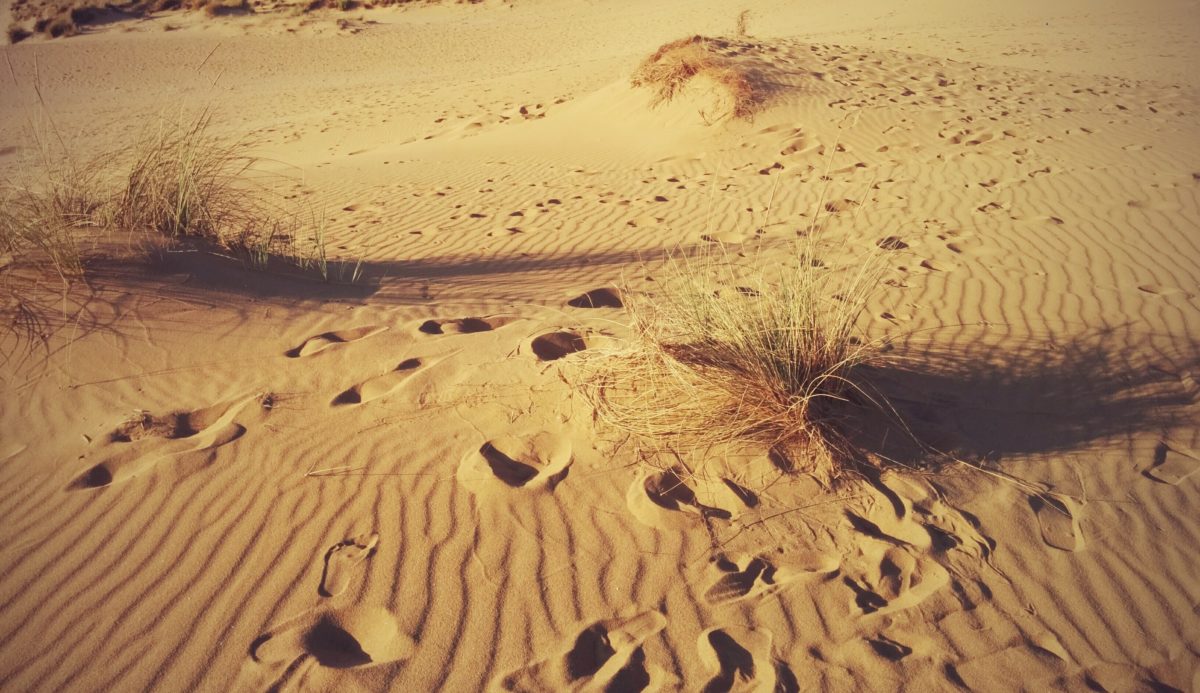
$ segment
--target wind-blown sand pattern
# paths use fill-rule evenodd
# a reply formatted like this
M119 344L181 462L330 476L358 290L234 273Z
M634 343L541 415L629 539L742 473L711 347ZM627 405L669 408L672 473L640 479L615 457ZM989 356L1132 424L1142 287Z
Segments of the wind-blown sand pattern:
M331 257L362 267L362 282L346 286L252 272L204 253L172 253L157 267L111 259L95 263L86 286L54 294L37 342L13 350L0 368L0 691L251 690L376 691L1200 690L1200 149L1200 8L1173 0L984 4L682 0L516 0L312 16L278 14L210 19L184 12L91 27L81 37L8 46L0 115L0 174L15 173L31 153L22 132L41 104L81 154L116 150L161 111L213 107L222 137L251 137L293 195L326 209ZM953 465L933 475L887 470L829 491L760 450L715 451L706 477L674 462L649 468L636 444L607 432L574 382L580 361L629 337L626 291L654 291L664 249L718 247L749 264L783 263L797 234L816 237L828 262L869 252L887 263L862 331L889 339L903 366L880 374L880 387L926 440L993 473ZM692 33L725 37L727 54L770 88L753 120L722 119L723 97L695 88L660 106L629 75L659 45ZM915 464L918 455L895 440L894 458ZM746 36L734 35L740 10L749 9Z

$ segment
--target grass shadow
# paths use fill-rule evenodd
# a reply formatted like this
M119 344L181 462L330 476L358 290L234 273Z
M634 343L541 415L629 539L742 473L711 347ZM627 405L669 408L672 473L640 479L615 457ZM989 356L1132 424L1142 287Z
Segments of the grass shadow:
M1164 432L1189 420L1185 410L1198 404L1198 393L1191 391L1182 378L1200 368L1200 354L1195 352L1167 354L1154 352L1135 334L1106 331L1055 341L1027 341L1020 345L943 347L927 345L900 346L880 365L870 367L864 376L896 416L863 415L876 408L848 403L844 417L847 433L861 450L910 467L931 467L950 459L995 463L1011 457L1071 451L1145 432Z

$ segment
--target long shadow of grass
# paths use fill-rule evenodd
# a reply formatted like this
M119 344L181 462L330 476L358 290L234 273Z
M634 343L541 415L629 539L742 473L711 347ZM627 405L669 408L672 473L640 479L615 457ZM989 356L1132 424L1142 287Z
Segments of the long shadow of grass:
M0 291L7 304L0 307L5 323L0 326L0 367L16 369L28 366L29 359L46 360L58 347L53 336L67 329L74 340L96 331L118 333L121 329L106 307L114 302L139 297L195 306L238 310L250 305L342 302L359 304L369 299L392 305L427 304L431 299L421 286L454 287L460 297L541 302L555 283L573 286L578 283L577 270L622 266L642 258L638 251L613 251L462 258L453 256L390 261L329 260L326 281L313 269L298 269L287 257L269 258L266 271L250 270L235 257L195 249L162 253L156 262L148 262L143 255L116 252L88 259L85 276L68 287L32 272L18 276L10 271ZM196 325L175 324L174 330L201 329ZM337 281L337 277L358 277L356 282Z
M848 432L861 449L905 466L924 467L949 459L998 462L1007 457L1071 451L1140 433L1165 431L1189 421L1187 409L1200 404L1200 393L1193 392L1180 378L1200 367L1200 355L1195 352L1164 354L1150 350L1146 341L1129 334L1110 331L1088 334L1063 341L1026 341L1018 345L986 346L976 344L953 348L924 345L897 348L883 365L873 366L863 377L869 380L879 401L888 403L895 416L862 415L872 408L853 405L844 418Z

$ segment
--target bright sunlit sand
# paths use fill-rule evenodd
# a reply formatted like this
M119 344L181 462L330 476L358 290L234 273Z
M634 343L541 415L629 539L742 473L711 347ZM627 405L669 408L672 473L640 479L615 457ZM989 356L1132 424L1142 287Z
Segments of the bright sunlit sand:
M480 3L135 2L91 7L4 0L0 114L0 691L1198 691L1200 676L1200 4L1176 0L1032 2L700 0L486 0Z

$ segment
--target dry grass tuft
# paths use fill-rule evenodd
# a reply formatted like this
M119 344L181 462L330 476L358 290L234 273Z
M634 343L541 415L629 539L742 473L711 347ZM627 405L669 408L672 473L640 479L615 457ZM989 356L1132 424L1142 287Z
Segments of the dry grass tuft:
M323 213L288 203L278 191L285 181L258 171L246 141L226 142L212 132L212 114L206 111L191 121L162 120L158 128L145 135L125 154L104 154L82 165L44 145L47 139L34 136L43 155L24 170L19 179L0 186L0 252L9 264L55 271L65 282L83 274L82 229L93 229L95 236L112 238L118 234L156 251L183 246L234 256L249 268L263 270L281 265L317 274L324 280L357 281L362 266L329 262L326 249L326 223Z
M171 238L197 237L220 241L258 223L257 215L237 188L238 181L250 168L252 160L244 154L244 142L223 143L211 133L212 115L204 112L188 125L163 120L157 130L144 137L133 149L134 154L112 209L112 223L116 227L133 232L152 232Z
M114 21L144 18L157 13L174 10L202 10L211 17L251 13L255 10L251 0L121 0L117 2L100 2L96 0L35 0L15 3L12 9L13 22L8 29L9 43L16 43L36 33L51 38L74 36L84 31L87 26Z
M311 209L303 210L287 204L265 182L285 182L257 170L258 160L249 154L249 143L243 140L228 142L212 133L212 114L205 110L193 122L165 121L134 147L134 154L109 210L106 226L146 238L162 237L174 242L199 242L211 249L231 253L249 267L262 270L280 262L304 270L314 271L324 280L357 281L361 263L350 269L348 274L331 277L325 239L326 221L323 214Z
M855 465L870 461L851 441L846 423L861 407L881 406L864 379L865 368L879 357L877 346L858 337L855 327L883 265L872 258L838 270L819 266L811 242L799 243L788 266L772 271L740 266L722 252L672 258L653 296L627 290L634 335L629 344L613 352L593 354L585 359L586 389L601 421L638 439L647 449L698 457L743 441L760 445L792 470L808 473L827 484Z
M6 266L21 260L46 272L53 272L66 282L84 271L78 242L82 231L97 226L97 214L103 204L95 166L79 164L45 137L35 133L34 139L37 149L37 158L26 166L22 176L0 182L0 251L7 259Z
M653 89L656 103L667 103L676 97L697 77L707 78L717 87L727 92L729 99L728 115L737 118L750 119L761 109L767 97L766 90L757 84L752 73L724 52L729 45L721 40L697 35L663 44L637 68L631 79L633 86Z

